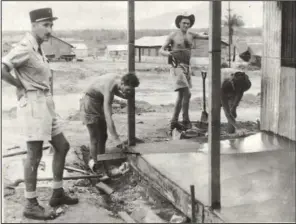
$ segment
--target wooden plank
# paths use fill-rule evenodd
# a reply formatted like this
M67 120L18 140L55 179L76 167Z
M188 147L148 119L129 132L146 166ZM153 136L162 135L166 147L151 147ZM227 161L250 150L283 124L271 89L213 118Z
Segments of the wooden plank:
M102 191L106 193L107 195L111 195L114 191L115 190L106 184L102 182L100 182L96 184L96 188L97 188Z
M134 48L135 42L135 23L134 16L135 18L134 7L134 0L128 0L128 72L131 73L135 73L135 46ZM130 146L135 145L135 128L136 124L135 119L135 91L133 90L130 97L128 99L128 105L127 109L128 119L128 142Z
M183 189L177 184L164 175L158 170L149 164L150 163L144 159L141 155L137 157L129 157L128 159L134 171L135 171L144 179L148 182L150 186L157 190L161 195L169 201L187 217L191 217L192 213L191 204L191 195ZM204 223L204 213L207 207L207 206L202 203L198 200L196 200L195 207L196 219L197 223ZM214 213L214 211L209 211L206 218L213 220L217 223L223 223L224 218L221 217Z
M85 174L89 175L89 172L88 172L84 170L79 169L74 167L69 166L65 166L64 169L68 171L73 171Z
M126 159L127 157L127 155L123 153L108 153L104 154L99 154L97 157L97 161L115 160L120 159Z
M119 214L118 215L127 223L136 223L126 212L122 211L117 213Z
M63 177L63 180L70 180L87 179L94 179L101 178L101 175L86 175L76 176L77 175L73 176ZM20 183L24 182L24 179L17 179L17 180L13 182L15 183L10 184L9 187L17 187ZM37 181L53 181L53 177L44 177L46 178L40 177L42 178L37 178Z
M209 65L210 90L209 105L209 134L208 138L209 152L209 198L210 206L214 209L221 207L221 195L220 172L220 109L221 99L220 95L221 81L221 73L220 69L221 65L221 1L211 1L210 4L210 18L209 57L210 64Z
M4 158L5 158L14 156L27 154L27 150L25 150L21 151L7 154L5 154L1 157ZM50 146L45 146L44 145L43 150L46 150L50 148Z

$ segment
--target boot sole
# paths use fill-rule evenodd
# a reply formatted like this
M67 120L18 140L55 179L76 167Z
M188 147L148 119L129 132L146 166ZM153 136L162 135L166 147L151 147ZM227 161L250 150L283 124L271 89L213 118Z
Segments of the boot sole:
M63 205L75 205L79 203L79 200L76 201L78 202L73 203L75 202L71 203L66 203L60 202L54 203L50 203L48 204L52 207L55 207Z
M46 217L42 217L36 216L32 214L29 214L23 213L24 217L29 218L27 219L40 220L53 220L57 218L57 216L55 215Z

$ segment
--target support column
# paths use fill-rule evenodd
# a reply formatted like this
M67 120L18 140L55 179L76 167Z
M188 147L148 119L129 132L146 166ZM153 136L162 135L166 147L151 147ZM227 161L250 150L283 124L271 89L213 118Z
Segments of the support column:
M135 25L134 14L135 16L134 9L134 0L128 0L128 72L131 73L135 73L135 46L134 48L135 42ZM135 145L135 92L134 90L128 100L128 105L127 109L128 117L128 144L131 146Z
M220 122L221 100L220 96L221 86L221 42L221 1L210 1L210 17L209 52L209 80L210 84L209 93L210 93L209 100L209 133L208 137L209 153L209 199L210 205L213 209L217 209L221 207L221 196L220 173Z

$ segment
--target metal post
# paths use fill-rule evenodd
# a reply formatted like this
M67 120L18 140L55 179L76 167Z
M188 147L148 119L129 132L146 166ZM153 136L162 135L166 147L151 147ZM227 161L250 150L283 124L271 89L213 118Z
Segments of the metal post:
M135 29L134 14L135 16L134 9L134 0L128 0L128 72L131 73L135 73L135 47L134 49L135 41ZM128 117L128 143L130 146L135 145L135 92L134 90L128 100L128 105L127 109Z
M230 16L231 16L230 11L230 1L228 1L228 20L229 36L229 69L231 66L231 46L232 44L231 39L231 34L230 19L231 19Z
M192 204L191 202L192 207L191 205L192 209L191 207L192 211L192 214L191 223L197 223L196 220L196 215L195 200L195 189L194 185L190 185L191 195L191 200Z
M220 70L221 58L221 1L210 1L210 25L209 48L210 55L209 60L210 64L209 69L210 92L209 103L210 110L209 117L209 136L208 134L209 156L209 201L213 209L220 208L221 204L220 202L221 198L220 179L220 108L221 100L220 96L221 82L221 74Z

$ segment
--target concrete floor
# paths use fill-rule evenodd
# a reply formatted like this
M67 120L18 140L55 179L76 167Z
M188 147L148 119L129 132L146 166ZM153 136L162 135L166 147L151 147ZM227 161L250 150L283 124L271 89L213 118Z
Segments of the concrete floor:
M221 141L221 210L217 211L224 221L229 222L295 222L295 143L275 136L263 133L259 133L248 137L234 140L227 140ZM136 146L134 150L143 153L141 156L146 160L149 165L162 175L190 194L190 185L195 185L195 189L196 199L206 206L209 206L208 195L208 161L207 144L195 144L191 141L180 140L168 142L149 144L140 144ZM158 149L163 152L154 154Z

